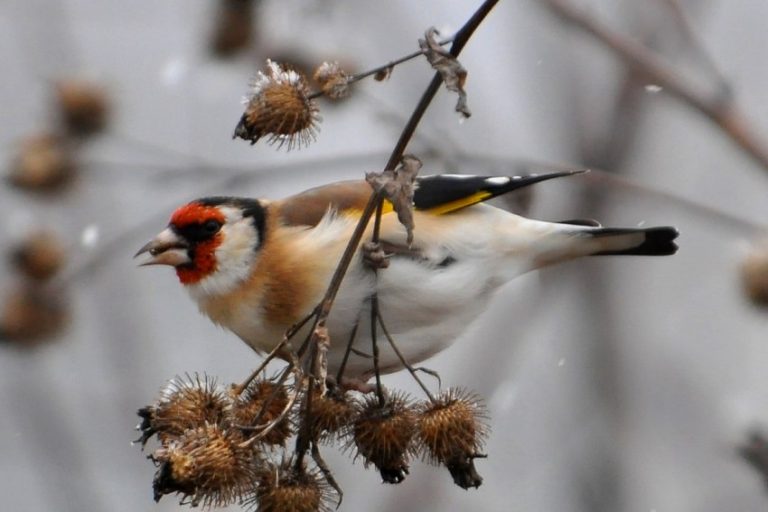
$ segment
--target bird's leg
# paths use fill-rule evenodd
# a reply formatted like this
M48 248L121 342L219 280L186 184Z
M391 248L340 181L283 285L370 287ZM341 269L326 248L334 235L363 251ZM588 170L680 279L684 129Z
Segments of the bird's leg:
M388 268L389 264L389 260L382 244L377 242L366 242L362 244L362 251L363 261L366 265L375 270Z
M343 377L339 383L341 389L345 391L350 390L357 391L364 394L372 393L376 391L376 385L369 383L362 379L358 378L353 378Z

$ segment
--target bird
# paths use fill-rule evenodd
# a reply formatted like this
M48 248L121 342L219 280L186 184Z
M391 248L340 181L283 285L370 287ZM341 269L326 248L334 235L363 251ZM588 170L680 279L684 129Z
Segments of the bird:
M678 231L671 226L620 228L607 228L592 220L542 221L527 218L488 204L487 200L540 182L578 174L580 170L518 176L483 176L456 174L439 174L416 177L412 203L414 225L412 240L387 201L380 222L380 249L384 251L388 267L374 272L363 249L359 248L342 282L327 323L331 344L327 354L328 376L343 369L343 378L365 382L374 375L370 308L375 295L386 333L396 342L397 351L378 334L378 371L384 375L421 362L450 346L485 309L497 289L523 273L582 256L634 255L663 256L675 254ZM363 180L329 183L280 200L220 196L195 199L174 211L166 228L135 254L146 259L140 264L174 266L178 279L206 317L235 334L258 353L267 353L279 346L287 330L313 313L322 298L372 190Z

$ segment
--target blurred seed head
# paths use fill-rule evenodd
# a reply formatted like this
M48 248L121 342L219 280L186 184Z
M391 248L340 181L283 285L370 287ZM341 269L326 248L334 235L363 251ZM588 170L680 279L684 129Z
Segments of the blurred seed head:
M350 91L349 76L340 66L338 62L323 62L316 70L313 77L320 87L324 95L332 99L340 99L349 95Z
M283 386L268 380L260 380L250 384L242 394L234 399L232 407L232 423L238 427L254 427L267 424L277 419L287 406L289 401L288 390ZM292 434L292 427L289 414L285 416L281 421L260 440L263 444L279 446L283 446ZM259 434L259 430L253 431L244 431L244 435L248 437Z
M144 446L152 435L156 434L162 443L166 443L181 435L189 429L193 429L207 425L222 425L231 406L231 402L227 394L216 385L216 380L206 375L195 374L172 379L161 392L159 400L153 405L140 409L137 414L143 419L138 428L142 433L139 440Z
M29 347L56 336L62 333L70 319L70 313L63 298L53 292L38 286L25 285L10 291L0 309L0 340L21 347Z
M28 278L39 281L45 281L54 276L62 267L65 261L65 251L60 241L52 232L40 230L28 234L25 239L12 250L10 255L12 263L17 270Z
M763 433L759 431L753 431L748 434L748 439L741 444L737 449L738 454L755 470L762 479L764 484L768 487L768 441Z
M374 464L379 471L385 483L401 483L408 473L408 464L412 449L411 441L416 431L416 413L409 398L405 394L397 393L389 396L381 406L377 397L374 393L366 396L360 404L352 426L354 443L358 455L364 459L365 465Z
M70 182L74 175L76 167L70 145L61 137L43 133L29 136L22 140L16 156L12 164L8 179L11 184L24 190L50 192L59 190L63 186Z
M103 87L82 80L71 79L59 81L56 85L55 89L57 106L61 120L67 134L75 136L88 136L103 131L108 122L110 107L108 97Z
M757 306L764 307L768 307L768 242L764 241L754 246L743 261L741 265L741 277L744 290L748 298Z
M153 483L155 501L159 501L165 494L180 493L182 503L189 502L193 506L225 506L241 499L251 489L259 463L250 447L243 445L244 439L237 429L223 429L217 425L208 424L183 431L181 436L156 450L150 457L158 466Z
M425 402L419 406L418 419L418 448L423 458L432 463L446 466L453 477L455 483L463 488L478 487L483 481L474 468L473 459L477 457L488 435L487 410L479 397L462 389L451 388L436 398L434 402Z
M256 505L259 512L328 512L332 511L330 489L319 471L309 471L303 466L298 469L292 460L288 459L279 464L270 464L262 469L257 477L258 485L254 494L247 502Z
M210 44L211 51L218 57L230 57L248 48L254 38L254 0L219 0L214 30L211 37Z
M307 145L316 138L318 124L320 120L316 102L309 98L310 92L305 76L290 68L268 60L266 73L260 71L252 86L252 90L247 102L246 110L235 130L234 136L247 140L253 144L263 137L267 137L268 143L291 149Z

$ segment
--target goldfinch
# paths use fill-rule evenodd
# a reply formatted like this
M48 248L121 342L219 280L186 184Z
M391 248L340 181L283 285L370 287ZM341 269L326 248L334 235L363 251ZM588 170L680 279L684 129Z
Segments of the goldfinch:
M393 212L385 210L381 224L381 243L388 257L388 268L373 273L360 250L346 275L327 323L332 344L328 354L329 376L340 367L349 338L358 324L353 350L345 366L345 378L365 380L373 374L369 318L371 296L376 292L385 325L409 363L416 364L447 348L486 307L495 290L518 275L551 264L587 255L674 255L677 230L671 227L633 228L604 228L594 221L568 221L556 223L528 219L483 203L488 199L542 181L575 173L555 173L520 177L440 175L418 177L413 201L415 228L412 243L408 245L406 231ZM149 254L144 264L173 265L179 279L204 314L215 323L229 329L259 353L269 352L281 341L287 329L310 314L319 303L372 189L363 180L332 183L278 201L217 196L197 199L175 210L167 227L135 255ZM395 372L404 366L383 336L379 336L380 372Z

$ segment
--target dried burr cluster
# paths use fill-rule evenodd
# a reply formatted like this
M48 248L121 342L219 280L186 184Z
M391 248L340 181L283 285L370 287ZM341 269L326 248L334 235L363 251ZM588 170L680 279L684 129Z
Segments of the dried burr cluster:
M297 385L281 383L279 379L258 379L245 386L220 387L212 377L196 375L175 378L166 385L155 403L139 410L142 448L155 436L159 445L149 457L158 466L153 483L155 500L167 494L179 494L181 503L208 506L224 506L234 503L253 504L261 511L322 511L331 509L333 487L338 489L316 446L315 466L287 452L286 445L290 437L302 430L309 432L314 443L338 446L362 459L365 467L374 466L386 483L400 483L408 473L411 459L418 456L428 463L447 467L457 485L466 488L479 486L482 480L475 470L473 459L479 457L488 432L485 408L479 398L460 389L449 389L437 397L418 404L401 392L386 394L383 400L374 394L363 395L329 386L324 394L315 390L311 415L304 414L299 400L291 400Z

